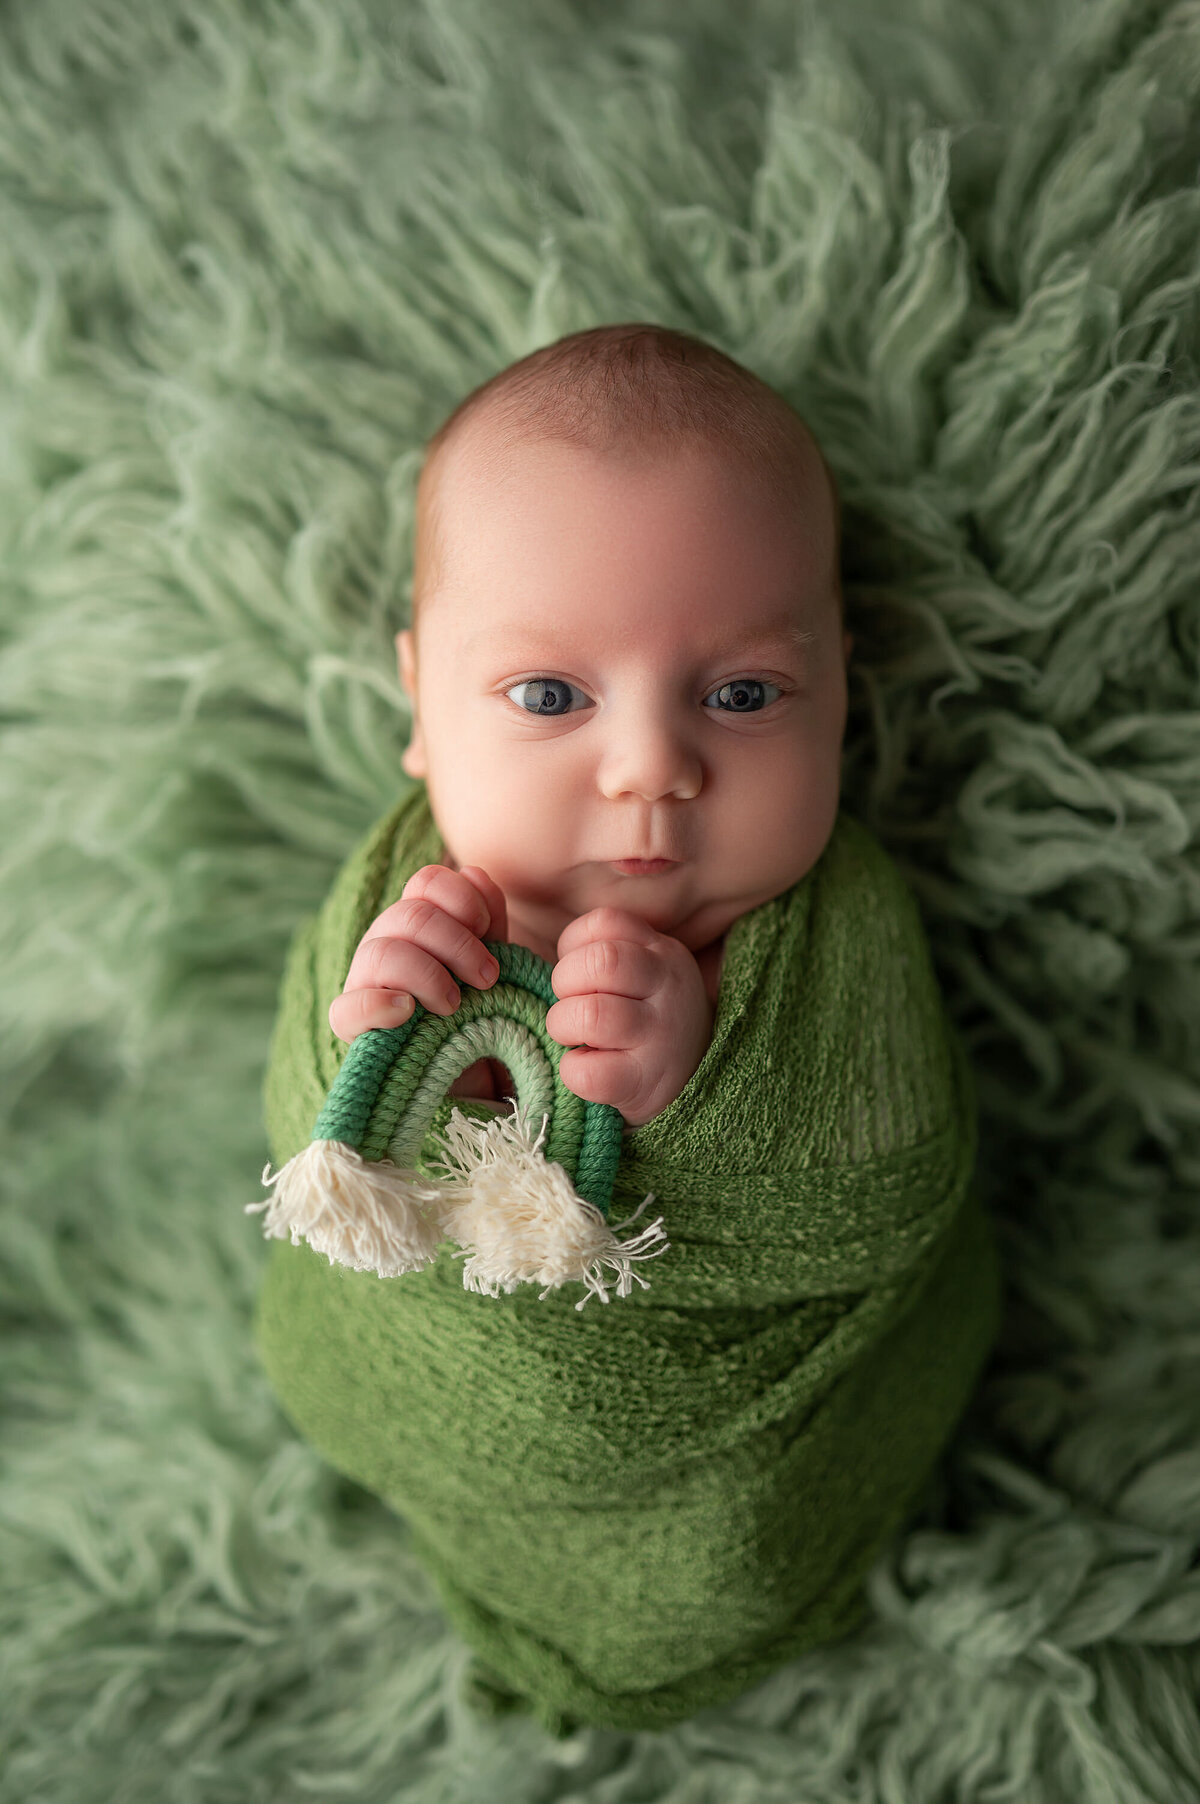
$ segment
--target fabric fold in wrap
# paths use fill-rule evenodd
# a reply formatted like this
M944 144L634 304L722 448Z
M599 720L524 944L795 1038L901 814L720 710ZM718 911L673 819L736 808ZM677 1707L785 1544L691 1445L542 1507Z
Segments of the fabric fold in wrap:
M843 811L819 862L792 888L741 917L729 929L711 1045L683 1092L659 1117L624 1135L612 1209L628 1215L651 1190L670 1228L670 1250L654 1263L653 1284L613 1308L579 1311L570 1285L541 1300L528 1286L496 1297L466 1290L449 1241L430 1266L389 1279L331 1264L308 1245L272 1242L254 1326L259 1353L288 1418L331 1463L401 1513L452 1622L480 1658L478 1696L531 1709L553 1734L583 1723L625 1729L662 1728L736 1696L809 1647L845 1634L863 1617L865 1574L920 1498L973 1390L999 1327L1000 1287L995 1242L972 1183L977 1141L973 1075L944 1007L914 898L875 836ZM363 932L418 868L446 857L420 783L380 820L343 866L322 909L299 927L289 952L263 1092L269 1143L277 1166L305 1147L346 1050L326 1020ZM454 1105L443 1102L429 1130L427 1160Z

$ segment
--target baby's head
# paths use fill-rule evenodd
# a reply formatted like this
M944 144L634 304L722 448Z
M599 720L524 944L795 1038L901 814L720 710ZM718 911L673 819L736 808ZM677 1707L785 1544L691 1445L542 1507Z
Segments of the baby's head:
M843 629L837 489L812 434L783 398L712 346L657 326L620 325L573 334L515 363L468 396L430 442L418 489L412 630L397 634L401 677L415 712L403 769L423 779L450 864L482 866L506 894L510 937L553 961L558 934L574 918L607 903L628 910L697 952L718 940L737 917L795 884L821 856L837 816L851 636ZM660 856L677 861L658 874L622 874L613 861Z

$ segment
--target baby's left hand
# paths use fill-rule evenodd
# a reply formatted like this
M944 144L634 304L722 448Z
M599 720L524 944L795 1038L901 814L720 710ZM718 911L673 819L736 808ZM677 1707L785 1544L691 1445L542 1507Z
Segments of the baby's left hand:
M640 1126L662 1112L678 1096L701 1062L710 1041L714 1014L697 960L680 941L657 931L629 911L605 905L573 920L559 937L552 981L557 1000L546 1014L546 1028L554 1040L567 1047L559 1072L568 1089L585 1100L616 1106L629 1126Z

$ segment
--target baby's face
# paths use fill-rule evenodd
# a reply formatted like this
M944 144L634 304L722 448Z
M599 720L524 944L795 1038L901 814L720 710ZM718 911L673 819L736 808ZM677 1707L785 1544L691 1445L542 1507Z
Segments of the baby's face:
M414 727L403 768L426 781L432 812L452 866L481 865L505 891L510 938L555 963L558 936L573 919L605 904L628 910L697 953L719 939L737 917L796 883L821 856L837 816L851 636L841 634L832 575L834 522L821 476L789 518L738 474L702 452L636 463L552 442L514 446L499 476L485 476L465 458L438 480L445 513L445 559L437 590L422 602L418 659L410 632L397 635L402 680L414 703ZM623 874L614 861L654 856L676 861L657 874Z

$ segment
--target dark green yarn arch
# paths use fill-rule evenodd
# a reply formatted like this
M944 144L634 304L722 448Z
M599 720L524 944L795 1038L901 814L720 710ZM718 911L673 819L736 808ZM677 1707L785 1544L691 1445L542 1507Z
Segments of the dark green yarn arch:
M455 1078L481 1057L499 1057L512 1073L519 1106L529 1115L535 1138L544 1112L548 1117L542 1152L547 1161L562 1165L580 1198L595 1205L607 1219L622 1144L623 1118L616 1108L578 1098L562 1081L558 1070L565 1049L548 1034L544 1017L556 1000L549 964L523 945L486 941L500 968L495 983L485 991L460 982L460 1007L450 1016L436 1015L417 1002L409 1019L393 1029L368 1029L352 1041L314 1127L312 1138L335 1140L353 1147L368 1161L390 1156L399 1164L413 1164Z

